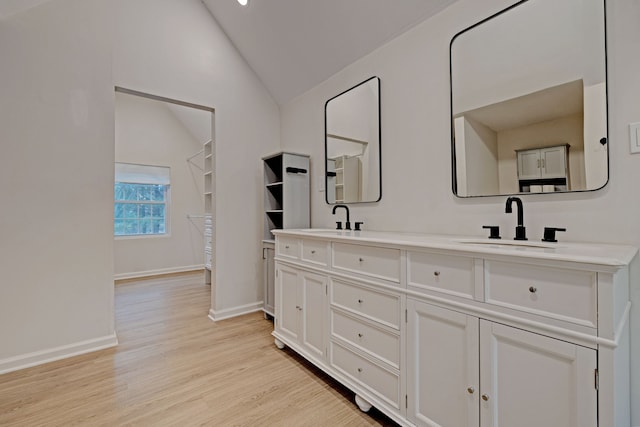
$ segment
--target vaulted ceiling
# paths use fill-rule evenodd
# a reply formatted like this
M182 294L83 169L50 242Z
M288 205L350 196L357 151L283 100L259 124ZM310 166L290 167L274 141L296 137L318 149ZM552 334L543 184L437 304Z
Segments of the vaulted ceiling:
M366 55L407 30L444 9L457 0L249 0L248 6L242 6L235 0L201 0L241 54L279 104L283 104L307 91L358 59ZM0 0L0 19L25 10L50 0Z
M397 36L445 8L457 0L249 0L248 6L240 6L236 0L202 0L221 27L279 104L283 104L307 91L358 59L366 55Z

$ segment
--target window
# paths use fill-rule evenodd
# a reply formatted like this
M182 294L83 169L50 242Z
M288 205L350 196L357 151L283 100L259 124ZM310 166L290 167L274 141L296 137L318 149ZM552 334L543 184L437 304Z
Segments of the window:
M163 235L168 233L168 217L170 178L169 168L164 167L116 163L114 193L114 236L134 236Z

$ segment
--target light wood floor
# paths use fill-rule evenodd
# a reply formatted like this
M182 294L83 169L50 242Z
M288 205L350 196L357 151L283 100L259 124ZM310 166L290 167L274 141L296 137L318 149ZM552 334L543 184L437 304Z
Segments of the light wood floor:
M0 375L0 426L120 426L124 425L159 426L343 426L395 425L374 409L368 414L361 413L353 402L353 394L288 350L277 350L270 335L273 325L257 313L214 323L207 318L210 301L210 288L203 284L203 274L193 273L159 279L130 281L116 286L116 327L120 343L118 347L11 373Z

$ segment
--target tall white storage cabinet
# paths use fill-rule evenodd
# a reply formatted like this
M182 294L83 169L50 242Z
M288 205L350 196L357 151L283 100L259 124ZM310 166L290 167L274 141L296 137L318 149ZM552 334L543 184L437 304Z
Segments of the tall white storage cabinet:
M264 276L263 309L266 315L274 316L274 247L275 239L271 230L291 228L310 228L310 206L309 155L282 152L263 157L264 183L264 211L263 260Z

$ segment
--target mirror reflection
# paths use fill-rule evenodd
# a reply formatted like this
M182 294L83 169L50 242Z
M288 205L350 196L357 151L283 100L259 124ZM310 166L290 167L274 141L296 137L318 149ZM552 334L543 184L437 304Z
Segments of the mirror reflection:
M451 83L453 192L458 196L467 197L524 193L584 191L602 188L608 180L607 104L604 0L525 0L457 34L450 43Z
M380 121L380 80L375 76L325 102L325 120L326 200L328 204L343 203L374 202L381 199Z

